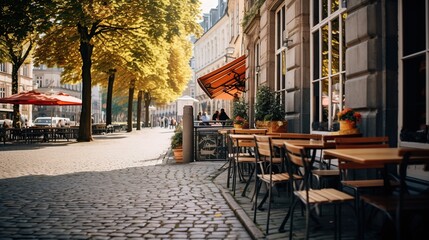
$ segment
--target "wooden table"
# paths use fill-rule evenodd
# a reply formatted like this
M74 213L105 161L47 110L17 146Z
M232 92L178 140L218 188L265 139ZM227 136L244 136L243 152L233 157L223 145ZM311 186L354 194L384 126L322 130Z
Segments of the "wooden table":
M399 156L399 152L400 148L361 148L357 149L332 149L324 151L325 155L340 159L345 161L349 161L361 164L390 164L392 163L397 164L401 162L403 156Z
M366 165L369 169L373 165L380 165L380 164L385 166L385 172L387 172L387 167L390 165L396 165L400 164L403 159L403 156L400 156L399 152L408 148L362 148L358 149L337 149L325 150L325 154L329 156L337 158L340 160L353 162L359 164ZM387 174L385 174L384 179L384 184L387 191L390 191L390 182L388 179ZM427 156L420 157L413 157L414 160L418 160L429 161Z
M373 165L379 165L381 164L385 166L385 173L387 173L387 166L392 165L397 165L402 162L403 158L399 153L402 149L403 150L408 148L361 148L359 149L338 149L326 150L325 154L332 157L335 157L343 161L348 161L368 166L369 168ZM384 174L384 191L390 193L392 189L387 174ZM429 162L428 156L423 156L419 157L413 157L414 160L421 160ZM420 204L420 200L416 203ZM423 203L426 202L426 200L423 200ZM362 211L362 209L358 211Z
M287 139L283 139L273 138L272 141L273 146L275 146L279 147L283 146L286 142L290 144L303 147L307 149L325 149L325 145L323 141L319 140L299 140Z

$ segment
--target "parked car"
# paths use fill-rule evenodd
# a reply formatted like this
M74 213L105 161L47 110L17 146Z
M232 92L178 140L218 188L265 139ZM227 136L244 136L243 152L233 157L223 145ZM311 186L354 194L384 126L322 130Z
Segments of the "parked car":
M37 117L33 122L34 126L43 127L57 127L58 122L61 120L62 120L62 124L61 125L62 127L69 126L69 122L70 122L69 118L55 117Z

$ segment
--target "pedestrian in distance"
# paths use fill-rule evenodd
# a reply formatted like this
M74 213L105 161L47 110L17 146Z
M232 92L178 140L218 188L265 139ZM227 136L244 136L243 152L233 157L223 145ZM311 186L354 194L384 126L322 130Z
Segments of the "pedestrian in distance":
M203 122L202 125L209 125L210 118L209 117L207 113L208 112L204 112L201 118L202 122Z
M219 120L219 111L216 111L212 116L212 120L214 121Z
M222 108L219 114L219 120L224 121L228 120L229 119L230 119L228 115L226 113L224 109ZM225 125L225 122L222 122L222 125Z

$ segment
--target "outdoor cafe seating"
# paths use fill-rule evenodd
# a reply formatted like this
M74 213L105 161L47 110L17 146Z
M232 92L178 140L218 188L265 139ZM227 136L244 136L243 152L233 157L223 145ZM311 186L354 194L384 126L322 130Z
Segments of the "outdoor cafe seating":
M3 144L6 144L6 142L23 143L49 142L51 141L54 142L61 140L69 141L71 139L76 139L78 134L78 128L74 127L30 127L28 128L1 128L1 133Z
M421 233L415 233L418 231L406 231L404 227L408 226L408 229L413 229L411 217L409 216L419 216L423 218L429 216L429 193L412 193L408 187L406 182L407 174L407 170L410 166L426 164L426 167L429 162L429 150L415 149L399 149L399 155L402 159L399 165L399 180L400 182L398 194L393 194L389 192L384 192L383 194L373 195L362 195L362 209L365 210L365 205L369 205L385 214L395 227L395 236L397 240L402 239L417 239ZM361 221L365 219L363 214Z
M426 226L429 216L429 197L427 193L419 191L411 191L408 184L413 182L407 179L407 167L411 164L429 164L429 150L425 149L399 148L390 148L382 147L380 148L349 148L326 150L325 153L332 157L336 157L342 161L346 161L367 168L372 166L383 165L385 170L383 176L383 185L379 191L373 192L367 192L360 194L361 204L358 215L360 224L358 228L359 234L359 238L364 239L366 235L364 230L370 225L374 217L366 218L365 214L368 205L385 213L396 228L392 231L393 235L387 238L394 239L422 239L412 234L416 232L421 235L423 233L421 227ZM400 187L391 186L389 177L392 173L399 175L400 183ZM397 170L399 165L399 173L391 170ZM407 213L405 219L403 213ZM386 174L388 170L390 174Z
M405 156L397 154L400 148L389 148L388 137L362 137L362 134L333 135L303 134L299 133L236 134L232 128L227 131L222 130L232 144L229 165L228 182L234 178L233 171L237 166L236 179L243 177L240 187L235 184L232 190L239 189L245 189L240 196L234 197L250 199L249 216L253 213L255 223L265 223L263 229L268 234L273 230L272 223L282 232L289 231L289 237L296 236L293 232L297 231L308 236L313 235L311 221L328 221L335 224L334 238L341 238L342 234L362 238L366 235L363 223L370 224L371 221L364 220L365 215L370 207L380 210L386 214L397 227L402 227L403 223L397 221L397 209L395 203L399 201L385 205L390 201L380 198L379 193L384 193L389 188L391 196L399 196L399 181L386 180L385 176L395 176L390 169L386 169L386 162L398 166ZM401 212L407 216L409 211L419 207L428 216L428 198L419 196L412 201L417 202L416 207L405 207ZM251 166L252 175L239 168L235 158L237 153L247 154L248 160L244 165ZM316 179L325 177L329 178L329 173L325 176L316 173L334 171L338 185L322 184L318 181L311 182ZM247 146L256 149L253 156L247 151L236 152L234 146L240 138ZM347 219L354 219L352 225L341 226L341 219L342 215L339 211L345 202ZM365 162L365 158L360 156L365 152L370 153L367 158L372 161L371 157L382 156L387 159L377 162ZM273 222L272 218L273 210L278 218L279 211L284 213L281 224ZM304 218L299 218L297 214L292 214L299 205L303 207ZM342 150L354 154L349 157L331 153ZM251 182L255 184L251 194L246 194ZM409 231L398 231L397 235L401 235L403 240ZM302 171L300 175L296 169L307 169L308 176L305 176L306 171ZM265 217L257 213L264 208L266 212ZM302 228L295 226L297 221L303 222ZM325 208L322 214L322 205L330 205ZM301 159L292 163L291 158ZM349 230L346 232L340 230L345 228ZM404 205L410 203L403 200ZM286 229L287 224L292 225ZM372 229L370 234L375 234ZM378 153L372 152L371 148Z
M302 178L302 183L303 188L295 188L294 193L295 199L291 205L285 219L290 221L289 234L289 239L292 239L294 226L293 227L294 217L294 210L299 201L305 205L305 217L306 221L305 226L306 231L305 235L305 239L309 239L309 228L310 216L314 207L324 204L330 204L334 206L335 238L341 239L341 205L346 202L353 201L353 197L343 192L333 188L313 189L310 184L311 184L312 170L311 159L309 159L304 147L296 146L285 142L286 155L289 166L288 170L292 183L296 180L294 176L299 174ZM284 230L281 226L280 231ZM303 174L301 171L303 169Z
M272 144L272 138L269 136L259 136L255 135L254 137L256 149L256 166L258 170L255 181L254 213L253 219L255 223L256 220L257 211L261 209L266 200L268 200L268 208L266 220L266 234L270 233L269 232L269 226L271 210L272 197L272 193L273 189L276 185L284 183L288 183L291 179L288 172L280 171L278 170L283 168L277 165L282 164L282 159L279 160L279 156L275 154L274 148ZM258 197L261 187L262 183L266 183L265 184L267 191L258 207Z

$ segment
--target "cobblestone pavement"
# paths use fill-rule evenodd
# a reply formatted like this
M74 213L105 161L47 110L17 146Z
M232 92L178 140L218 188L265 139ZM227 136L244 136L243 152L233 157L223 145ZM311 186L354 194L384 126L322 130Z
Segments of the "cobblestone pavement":
M250 239L249 235L237 218L213 182L213 178L218 175L221 162L202 162L186 164L162 164L162 158L168 148L172 130L155 128L129 133L118 133L99 136L92 143L61 143L0 146L0 239L229 239Z

